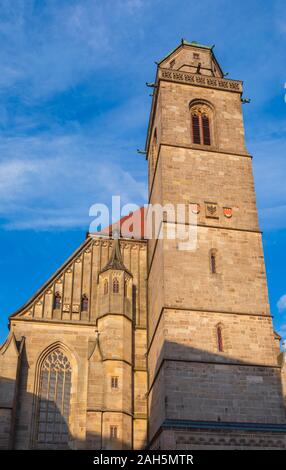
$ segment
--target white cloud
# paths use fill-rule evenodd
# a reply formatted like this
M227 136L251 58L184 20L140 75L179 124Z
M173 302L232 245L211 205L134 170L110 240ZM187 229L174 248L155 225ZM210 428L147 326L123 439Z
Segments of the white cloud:
M5 1L1 0L0 32L1 47L0 62L0 89L21 84L16 91L29 100L47 97L75 85L97 70L112 64L119 64L123 55L125 59L130 50L124 48L123 42L128 34L128 29L124 25L132 16L132 21L139 24L141 18L140 13L147 3L139 0L126 1L116 0L103 2L91 0L79 1L51 1L43 3L39 8L38 2L23 0Z
M125 26L129 19L135 27L141 23L141 11L150 2L138 0L115 0L111 2L79 1L51 1L40 4L33 0L15 0L12 5L10 1L1 0L0 33L1 46L0 59L0 90L1 96L0 121L0 210L1 226L7 229L55 229L67 227L88 227L90 220L88 215L90 205L99 202L110 203L112 194L120 194L123 204L129 202L144 203L146 195L146 166L138 165L134 157L138 144L135 134L146 125L146 114L141 102L130 94L118 100L121 104L117 106L116 95L111 105L106 106L104 93L98 107L100 112L95 109L87 124L82 125L76 113L66 118L65 94L86 80L91 88L83 95L87 102L102 81L112 80L110 72L115 67L123 69L133 51L125 45L130 43L128 36L134 32ZM16 111L11 101L16 104Z
M148 111L142 97L138 96L139 82L149 79L154 71L151 59L161 58L180 36L182 27L186 33L190 30L189 16L184 13L191 8L187 3L176 11L178 19L174 28L169 28L170 20L159 29L152 27L161 10L168 13L171 7L161 0L156 11L148 0L76 1L60 1L38 2L31 0L1 1L0 35L1 44L0 61L0 94L8 99L0 109L0 125L6 126L13 137L0 136L0 216L5 218L7 227L51 224L55 226L74 220L69 210L95 202L93 194L122 191L125 199L142 197L146 172L137 164L135 150L143 140L143 126L146 127ZM264 55L254 53L267 26L273 19L269 13L263 22L256 16L254 27L245 29L241 41L241 7L236 7L236 21L229 36L217 36L217 31L223 30L224 17L217 18L209 13L213 7L212 2L205 2L205 6L192 7L191 29L196 34L203 34L207 41L212 36L217 39L218 53L224 54L223 62L228 61L238 78L244 78L253 89L253 106L267 102L282 84L280 78L284 63L278 58L283 46L272 47L272 43L264 43ZM286 228L286 165L283 151L286 141L277 138L286 128L285 120L277 127L277 119L262 120L258 112L251 121L258 123L255 131L256 141L251 145L254 156L256 186L260 220L263 229ZM53 112L54 104L48 100L64 94L86 80L92 89L97 89L104 82L112 83L115 77L128 84L128 102L126 96L114 97L124 104L116 109L114 104L99 109L102 115L96 112L87 132L77 128L77 117L73 117L76 135L71 134L70 123L57 125L65 111L65 101L60 101L58 114ZM235 43L236 35L240 38L236 57L229 53L231 45ZM199 15L210 20L202 22L209 27L203 30L194 19ZM45 217L36 219L34 206L44 211ZM37 124L49 130L35 135ZM15 109L10 104L10 97L17 99ZM134 163L128 160L132 147ZM254 80L253 69L262 79ZM135 135L140 129L141 135L137 141ZM258 34L257 42L248 47ZM59 210L66 216L60 218ZM275 130L276 138L270 137ZM269 66L269 61L276 66Z
M1 224L7 229L45 229L71 227L89 227L89 207L95 203L103 203L110 204L111 195L121 194L122 204L133 202L141 204L145 201L146 193L145 179L138 172L136 179L124 168L122 156L125 152L124 147L117 150L115 145L112 156L107 153L112 150L108 144L104 147L97 142L80 134L53 136L49 134L35 137L20 137L13 139L0 139L0 153L2 157L0 164L0 216L5 222Z
M285 294L281 296L277 303L277 307L279 312L282 312L286 310L286 294Z

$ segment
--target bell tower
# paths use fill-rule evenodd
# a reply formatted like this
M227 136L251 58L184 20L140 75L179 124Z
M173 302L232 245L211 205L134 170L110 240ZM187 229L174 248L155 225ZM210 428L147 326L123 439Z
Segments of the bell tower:
M259 228L252 170L252 158L245 146L242 106L242 81L226 79L211 47L184 41L158 64L146 145L149 181L149 204L187 204L197 215L197 247L191 251L179 249L177 239L148 240L148 305L149 437L150 448L174 449L193 448L255 448L285 445L285 408L281 386L281 370L278 365L279 339L274 333L270 314L261 233ZM161 229L165 235L169 224L179 224L176 219L163 221Z

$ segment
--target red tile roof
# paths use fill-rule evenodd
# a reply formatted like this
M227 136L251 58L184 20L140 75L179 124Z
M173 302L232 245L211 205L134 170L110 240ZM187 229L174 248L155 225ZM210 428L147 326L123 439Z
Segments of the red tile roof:
M117 228L118 230L120 227L120 237L127 238L144 239L144 219L145 210L143 206L137 210L127 215L122 217L119 221L115 223L110 225L99 232L97 232L98 235L102 234L112 236L112 231Z

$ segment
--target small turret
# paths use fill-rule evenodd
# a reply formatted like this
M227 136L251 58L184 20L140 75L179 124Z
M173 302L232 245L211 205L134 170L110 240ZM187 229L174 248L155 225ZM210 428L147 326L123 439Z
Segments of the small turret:
M105 409L103 431L102 449L123 449L132 445L132 394L130 393L132 380L133 321L132 306L132 300L133 278L131 272L125 267L120 250L119 234L115 233L114 237L111 255L107 263L98 274L98 329L103 360L105 381L104 390L104 405Z
M132 274L124 265L120 249L118 235L116 232L113 244L112 252L109 260L105 267L100 271L98 276L99 292L98 317L108 314L118 314L125 315L131 319L132 317Z

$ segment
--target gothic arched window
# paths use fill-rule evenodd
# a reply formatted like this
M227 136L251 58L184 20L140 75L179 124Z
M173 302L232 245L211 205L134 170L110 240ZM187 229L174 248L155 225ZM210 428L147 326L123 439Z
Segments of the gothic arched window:
M113 293L119 293L119 283L118 278L115 277L113 280Z
M206 104L202 103L197 103L192 105L190 110L191 112L192 139L194 144L211 145L211 120L212 110Z
M105 295L108 294L108 281L106 278L104 281L104 293Z
M210 269L212 274L218 273L217 272L217 265L216 252L213 250L211 250L210 253Z
M53 307L55 309L60 309L61 307L61 294L58 292L56 292L54 296Z
M82 295L81 304L81 311L84 312L88 311L88 298L86 294L84 294Z
M69 421L71 390L71 376L72 370L69 360L61 350L57 348L48 355L43 362L40 371L39 392L38 399L39 399L37 411L36 424L36 442L39 447L51 448L55 443L58 447L67 445L69 438L69 429L68 427Z
M218 325L217 328L216 332L217 334L217 344L218 350L219 352L223 352L223 342L222 333L222 329L221 325Z

